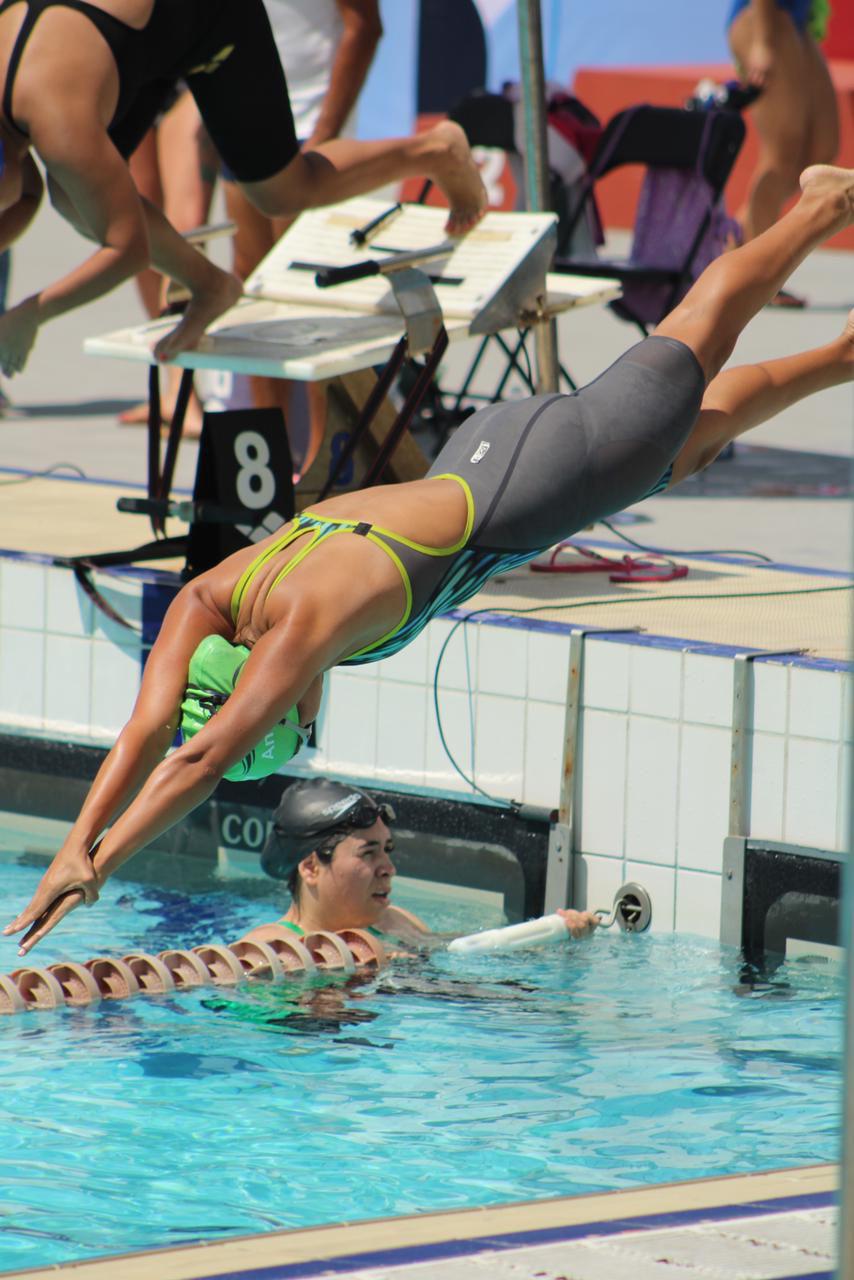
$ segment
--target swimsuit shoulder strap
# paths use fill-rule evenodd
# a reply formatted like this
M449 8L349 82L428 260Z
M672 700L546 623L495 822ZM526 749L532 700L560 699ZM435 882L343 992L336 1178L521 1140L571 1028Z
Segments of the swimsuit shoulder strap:
M231 611L232 621L236 622L240 607L246 592L253 580L269 560L298 537L306 532L306 526L311 527L312 522L306 520L302 515L298 515L285 526L285 531L253 559L237 580L231 597Z

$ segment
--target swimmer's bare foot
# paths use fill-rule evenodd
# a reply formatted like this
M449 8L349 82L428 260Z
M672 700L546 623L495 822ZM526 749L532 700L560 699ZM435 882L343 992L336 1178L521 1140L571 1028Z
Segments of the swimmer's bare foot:
M834 234L849 225L854 219L854 171L830 165L813 165L804 170L800 177L800 186L804 197L824 200L829 206L829 217L832 221L828 234Z
M156 344L153 355L160 361L168 361L183 351L192 349L210 324L237 302L242 294L242 283L236 276L208 264L210 268L203 285L194 289L186 309L176 327Z
M186 438L192 439L200 437L203 417L203 408L194 389L190 396L185 414L182 434ZM178 376L170 380L170 385L165 394L161 408L161 422L164 431L168 429L174 411L178 387L182 370L175 366L170 372ZM149 402L141 402L121 412L118 416L118 423L123 426L147 426L149 419Z
M482 218L487 209L487 194L464 132L460 126L451 121L442 121L424 134L425 152L429 160L426 172L441 189L451 208L445 228L449 235L456 236L466 233Z

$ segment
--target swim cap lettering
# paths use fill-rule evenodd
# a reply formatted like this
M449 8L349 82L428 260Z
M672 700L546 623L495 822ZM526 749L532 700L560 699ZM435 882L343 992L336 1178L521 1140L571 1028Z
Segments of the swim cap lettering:
M181 735L184 742L189 741L223 705L234 689L250 652L246 646L230 644L223 636L209 635L199 643L190 661L187 687L181 706ZM228 780L237 781L263 778L276 771L294 757L308 736L308 730L300 726L297 707L289 709L286 717L224 775Z

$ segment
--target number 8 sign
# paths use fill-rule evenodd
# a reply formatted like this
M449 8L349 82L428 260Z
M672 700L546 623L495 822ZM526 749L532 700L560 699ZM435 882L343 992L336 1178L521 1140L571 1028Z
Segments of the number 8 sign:
M294 512L293 467L283 415L279 409L241 409L204 413L193 498L196 504L205 504L236 515L232 523L214 519L194 522L190 530L187 554L186 577L191 577L211 567L228 555L275 532Z

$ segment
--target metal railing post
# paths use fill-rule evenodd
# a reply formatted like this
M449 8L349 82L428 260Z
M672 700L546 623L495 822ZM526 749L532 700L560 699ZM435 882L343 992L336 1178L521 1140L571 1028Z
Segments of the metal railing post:
M517 0L520 65L525 136L525 150L524 159L527 207L530 212L549 210L550 194L546 114L546 102L540 0ZM537 369L537 390L541 393L558 391L559 369L556 320L541 319L534 324Z
M580 725L583 691L582 687L585 640L588 635L636 634L638 627L612 629L591 627L572 630L570 641L562 763L561 786L557 821L552 827L550 833L544 897L544 911L548 913L570 905L573 888L573 860L575 840Z
M847 972L847 1002L843 1060L843 1119L841 1163L840 1210L837 1280L854 1280L854 758L849 769L848 814L848 839L847 856L843 880L843 907L842 922ZM852 685L851 700L854 712L854 685Z

